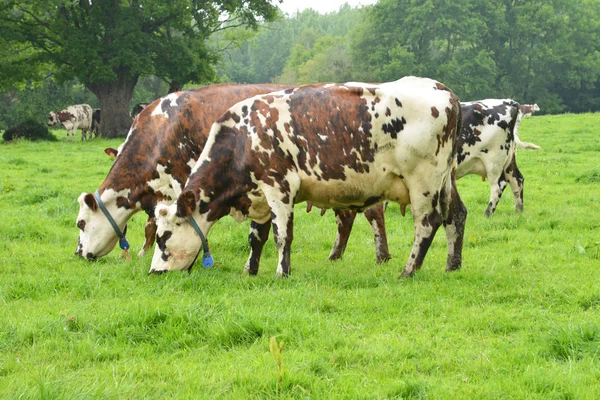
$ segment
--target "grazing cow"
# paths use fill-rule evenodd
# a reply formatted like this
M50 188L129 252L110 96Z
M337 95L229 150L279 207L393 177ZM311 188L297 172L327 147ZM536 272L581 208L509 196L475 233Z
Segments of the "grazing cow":
M88 131L91 139L92 121L92 109L88 104L71 105L58 113L52 112L49 113L48 127L60 124L63 124L67 132L67 139L71 133L73 141L77 130L77 129L81 129L82 133L82 140L85 140Z
M138 103L133 107L131 115L133 119L134 118L145 108L152 103Z
M540 107L536 104L531 105L527 104L523 104L521 105L520 106L520 110L523 117L527 116L531 116L534 112L536 112L540 111Z
M157 239L150 272L190 269L202 247L205 252L205 265L210 265L206 235L217 220L229 214L238 219L249 218L261 228L271 221L279 257L277 276L287 276L290 272L290 251L293 234L293 204L308 200L320 208L337 208L361 211L385 200L397 201L403 208L410 203L414 219L415 234L413 247L401 277L411 276L421 265L438 228L444 224L448 242L447 271L460 268L466 210L457 192L454 178L455 142L461 123L459 101L453 92L438 82L426 78L407 77L397 81L378 85L358 83L305 86L247 99L230 108L212 127L206 146L176 203L169 206L159 204L155 211L157 219ZM259 229L254 236L264 242L263 230ZM248 272L256 273L259 265L253 265Z
M146 240L139 255L143 255L152 245L155 237L154 208L158 201L172 201L178 195L203 147L212 123L232 105L241 100L259 94L282 89L281 85L214 85L187 91L173 93L155 101L146 107L134 121L126 139L119 149L106 149L105 152L116 159L108 175L99 188L98 193L104 206L119 230L123 230L132 215L143 209L149 217L146 227ZM113 249L119 238L93 193L84 193L79 197L80 209L77 222L80 232L76 254L92 259L106 255Z
M101 110L99 109L93 109L92 120L92 126L91 131L94 135L94 137L97 137L99 133L100 120L101 116Z

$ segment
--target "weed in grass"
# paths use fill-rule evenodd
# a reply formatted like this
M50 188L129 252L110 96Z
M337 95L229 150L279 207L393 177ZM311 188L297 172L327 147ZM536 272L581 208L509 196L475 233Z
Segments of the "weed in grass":
M283 364L283 354L284 342L282 341L278 342L276 337L274 336L270 338L269 347L271 353L275 359L277 364L278 374L278 383L280 394L283 388L285 372Z

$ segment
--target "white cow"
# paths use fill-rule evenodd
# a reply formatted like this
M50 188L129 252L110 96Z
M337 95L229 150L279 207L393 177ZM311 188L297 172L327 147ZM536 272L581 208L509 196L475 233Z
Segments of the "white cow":
M79 104L70 106L63 110L57 113L51 111L49 114L48 126L54 126L60 124L64 126L67 131L67 138L71 135L73 141L77 130L77 129L81 129L82 133L82 140L86 140L86 133L89 132L89 138L92 138L92 128L93 112L91 107L87 104Z

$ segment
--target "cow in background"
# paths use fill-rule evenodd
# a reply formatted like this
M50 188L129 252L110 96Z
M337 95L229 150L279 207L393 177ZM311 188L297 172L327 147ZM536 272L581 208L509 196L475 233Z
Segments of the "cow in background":
M453 92L438 82L427 78L406 77L397 81L380 84L353 83L304 86L247 99L233 106L213 125L206 145L176 203L169 206L160 204L156 207L157 237L151 272L190 269L202 247L207 248L204 238L220 218L230 214L238 220L250 217L256 232L249 237L253 252L255 244L262 248L272 223L275 241L279 254L277 276L287 276L291 270L290 265L294 204L310 200L316 207L348 209L361 211L385 200L397 201L403 210L410 203L414 222L414 243L401 277L411 276L420 267L439 227L444 226L447 238L446 271L457 270L461 265L464 228L467 213L455 186L455 144L461 122L459 101ZM245 268L251 274L258 273L257 259Z
M86 135L89 131L89 136L91 139L92 123L92 118L93 112L91 107L87 104L71 105L58 113L50 112L48 118L48 126L53 126L61 124L64 126L67 131L67 139L71 133L73 141L75 136L77 129L81 129L82 133L82 140L86 140Z
M152 103L138 103L133 107L131 115L133 119L134 118L145 108Z
M139 255L143 255L154 243L155 237L154 208L159 201L173 201L180 192L204 146L212 123L232 105L248 97L281 89L280 85L267 84L255 85L244 85L222 84L173 93L156 100L145 108L133 122L125 142L117 149L105 149L106 154L116 159L113 166L98 190L102 202L122 232L133 214L143 210L148 214L145 236L146 240ZM78 200L81 207L76 222L80 232L76 254L88 259L94 259L108 254L117 243L118 236L102 211L93 193L82 193Z
M536 104L531 105L527 104L524 104L520 105L520 110L523 117L530 116L535 112L539 112L541 110L539 106Z
M94 135L94 137L97 137L99 133L100 120L101 116L101 110L99 109L93 109L92 122L92 128L91 130Z

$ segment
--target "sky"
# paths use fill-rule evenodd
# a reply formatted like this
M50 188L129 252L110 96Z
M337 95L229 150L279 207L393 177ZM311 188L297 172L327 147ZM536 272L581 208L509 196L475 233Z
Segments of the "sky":
M347 2L352 7L367 5L376 3L379 0L285 0L280 4L276 1L272 2L277 5L286 13L291 16L297 11L301 11L306 8L311 8L322 14L339 10L340 6Z

